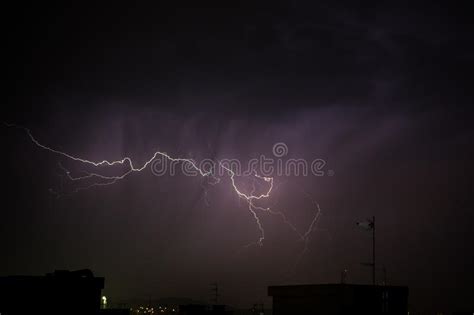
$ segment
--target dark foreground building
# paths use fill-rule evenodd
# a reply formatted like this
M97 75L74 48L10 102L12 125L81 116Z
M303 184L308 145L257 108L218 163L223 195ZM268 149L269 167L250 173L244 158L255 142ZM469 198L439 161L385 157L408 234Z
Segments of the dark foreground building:
M301 315L358 314L375 314L406 315L408 311L408 287L341 284L322 284L320 285L269 286L268 290L268 294L273 297L273 315Z
M71 271L56 271L45 276L14 276L0 277L0 311L1 315L14 315L19 314L23 315L38 314L61 314L80 315L99 314L100 307L101 291L104 287L104 278L94 277L90 270Z

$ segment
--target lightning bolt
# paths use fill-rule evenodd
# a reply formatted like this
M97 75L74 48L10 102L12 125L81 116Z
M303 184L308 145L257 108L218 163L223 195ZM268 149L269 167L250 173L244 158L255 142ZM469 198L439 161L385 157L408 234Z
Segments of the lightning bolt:
M97 168L102 167L123 166L127 169L120 174L112 176L104 175L97 172L91 172L83 171L84 175L78 176L73 176L71 172L59 162L59 167L70 181L75 182L83 182L87 180L99 180L88 185L75 188L73 192L75 193L95 187L112 185L134 173L139 173L146 169L156 159L160 156L174 162L186 163L203 177L210 179L209 184L214 185L218 184L221 179L213 175L212 170L206 171L198 167L195 160L187 158L173 157L165 152L157 151L147 160L140 167L135 165L130 157L125 157L119 160L108 161L110 160L94 161L78 157L42 144L36 139L28 128L14 124L5 123L6 126L21 129L26 132L33 144L42 149L70 160L82 163ZM262 246L265 239L265 231L259 213L263 212L280 217L287 226L296 233L300 240L304 242L303 250L298 259L298 262L308 249L309 236L314 229L320 214L320 209L318 204L313 201L316 209L315 214L308 228L302 233L288 220L284 212L273 209L269 207L263 207L257 204L262 201L270 199L274 185L274 177L259 176L255 170L253 173L253 187L250 193L245 192L236 184L236 173L219 161L217 165L227 172L231 183L231 187L238 197L247 203L249 211L254 219L260 234L257 241L249 244L246 247L254 245ZM256 180L262 181L269 186L263 193L255 194L256 189L255 184ZM60 197L61 193L51 190L51 192ZM205 203L208 204L207 199L207 192L205 189Z

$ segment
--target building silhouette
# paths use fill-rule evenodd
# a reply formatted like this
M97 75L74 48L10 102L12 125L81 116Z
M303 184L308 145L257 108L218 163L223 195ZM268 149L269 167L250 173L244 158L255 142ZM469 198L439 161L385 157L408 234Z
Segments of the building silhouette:
M268 290L268 294L273 297L273 315L310 315L314 314L323 315L336 314L340 315L345 314L373 314L406 315L408 311L408 287L392 286L356 285L352 284L321 284L318 285L269 286Z
M23 315L36 314L61 314L80 315L99 314L101 297L101 291L104 287L104 278L99 277L95 277L91 271L86 269L77 271L66 271L58 270L53 273L49 273L44 276L12 276L0 277L0 313L3 315L14 315L19 314Z

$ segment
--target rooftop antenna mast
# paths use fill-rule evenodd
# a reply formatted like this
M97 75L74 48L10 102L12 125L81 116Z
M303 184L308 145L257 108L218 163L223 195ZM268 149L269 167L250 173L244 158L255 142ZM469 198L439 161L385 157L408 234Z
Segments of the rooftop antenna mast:
M372 276L373 284L375 287L376 283L376 262L375 248L376 250L375 241L375 229L376 231L375 222L375 216L373 216L371 224L372 226L372 248L373 246L372 255Z
M372 231L372 263L363 263L363 265L371 266L372 268L372 283L375 287L376 283L376 255L375 236L375 232L376 228L375 223L375 216L373 216L371 221L370 219L369 219L364 222L357 222L358 226L363 228L368 231Z
M218 283L216 282L214 283L212 283L211 286L212 286L211 290L213 293L214 298L213 299L214 304L217 305L218 303L219 291L218 287Z

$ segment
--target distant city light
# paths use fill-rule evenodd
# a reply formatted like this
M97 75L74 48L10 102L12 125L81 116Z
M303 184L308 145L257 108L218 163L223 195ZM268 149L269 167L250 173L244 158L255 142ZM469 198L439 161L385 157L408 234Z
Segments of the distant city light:
M106 296L102 296L101 299L101 303L103 309L104 307L104 310L107 306L107 300Z

